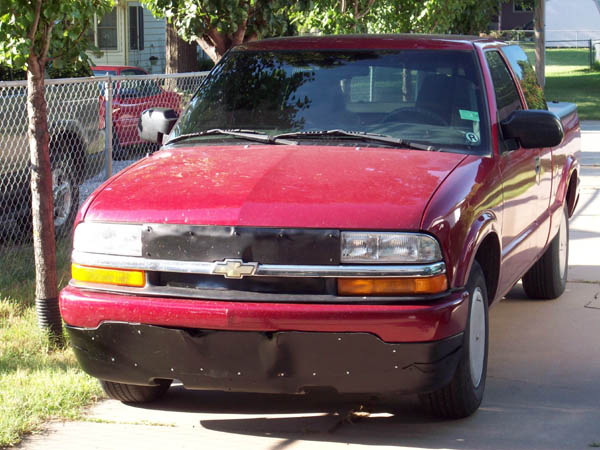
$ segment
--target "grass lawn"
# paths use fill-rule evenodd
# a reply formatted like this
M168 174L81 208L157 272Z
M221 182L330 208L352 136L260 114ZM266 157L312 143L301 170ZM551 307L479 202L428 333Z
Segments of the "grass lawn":
M576 102L580 119L585 120L600 120L600 71L589 69L589 56L588 49L548 49L546 53L546 82L545 93L548 101L559 101Z
M24 434L36 431L43 422L52 419L75 419L79 416L83 407L102 395L98 382L81 371L70 348L64 349L53 348L44 334L38 330L34 304L34 270L31 266L31 249L17 249L11 252L3 252L5 260L0 260L0 265L3 269L0 278L0 448L17 443ZM57 251L59 281L63 287L69 279L69 242L60 242Z

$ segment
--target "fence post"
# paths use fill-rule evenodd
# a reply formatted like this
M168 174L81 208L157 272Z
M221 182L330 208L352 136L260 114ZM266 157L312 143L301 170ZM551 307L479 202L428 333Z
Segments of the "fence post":
M593 50L592 39L589 39L589 55L590 69L592 69L594 60L593 59Z
M113 123L112 119L113 97L112 80L110 75L108 75L108 81L105 82L105 90L104 88L105 96L105 178L107 179L112 176L112 134L113 132L112 127Z

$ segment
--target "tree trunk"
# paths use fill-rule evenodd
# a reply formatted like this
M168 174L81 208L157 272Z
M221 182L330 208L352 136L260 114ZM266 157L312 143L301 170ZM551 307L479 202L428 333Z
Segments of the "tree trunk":
M498 3L498 20L497 31L499 31L499 33L502 29L502 14L503 4L502 0L499 0Z
M224 54L228 48L215 46L211 41L211 40L205 37L202 37L197 39L198 44L205 53L206 55L210 57L212 61L216 64Z
M52 342L63 345L62 324L58 302L58 291L56 269L56 259L54 225L54 213L51 168L49 150L49 138L47 116L47 107L44 94L44 69L35 55L30 55L27 66L27 85L28 89L27 106L29 124L28 131L28 137L30 150L33 238L36 275L36 288L35 295L39 326L50 335Z
M198 70L197 49L197 43L188 43L186 42L178 36L176 31L171 23L167 23L166 56L166 73L177 73L194 72Z
M538 0L535 10L535 36L536 46L535 50L536 64L535 63L538 82L542 88L545 86L545 0Z

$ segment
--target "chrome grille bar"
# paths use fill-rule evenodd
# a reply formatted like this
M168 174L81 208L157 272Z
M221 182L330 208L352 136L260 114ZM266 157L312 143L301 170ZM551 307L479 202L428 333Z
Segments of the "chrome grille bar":
M384 265L337 265L333 266L321 265L285 265L259 264L253 275L245 276L277 277L308 277L345 278L368 277L372 278L381 277L387 278L400 277L427 277L445 273L446 269L444 261L426 264ZM72 262L77 264L100 267L109 267L161 272L170 272L209 275L221 275L214 272L218 262L159 260L140 257L119 256L73 251L72 256Z

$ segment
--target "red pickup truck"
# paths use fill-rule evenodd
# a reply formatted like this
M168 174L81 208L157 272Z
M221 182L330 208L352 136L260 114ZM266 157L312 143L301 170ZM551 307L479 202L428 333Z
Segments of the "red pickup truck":
M161 150L108 180L84 203L75 222L71 283L61 292L61 311L82 368L99 379L109 396L127 402L151 401L164 394L173 380L180 380L186 388L269 393L300 393L332 388L341 393L418 394L432 413L449 418L470 416L480 405L485 387L488 352L488 308L502 298L521 278L527 295L540 299L558 298L565 289L568 263L568 221L578 201L580 129L575 105L555 104L550 112L525 53L517 46L476 37L398 35L281 38L236 46L217 64L179 119L175 111L156 107L142 113L138 126L141 137L164 145Z

